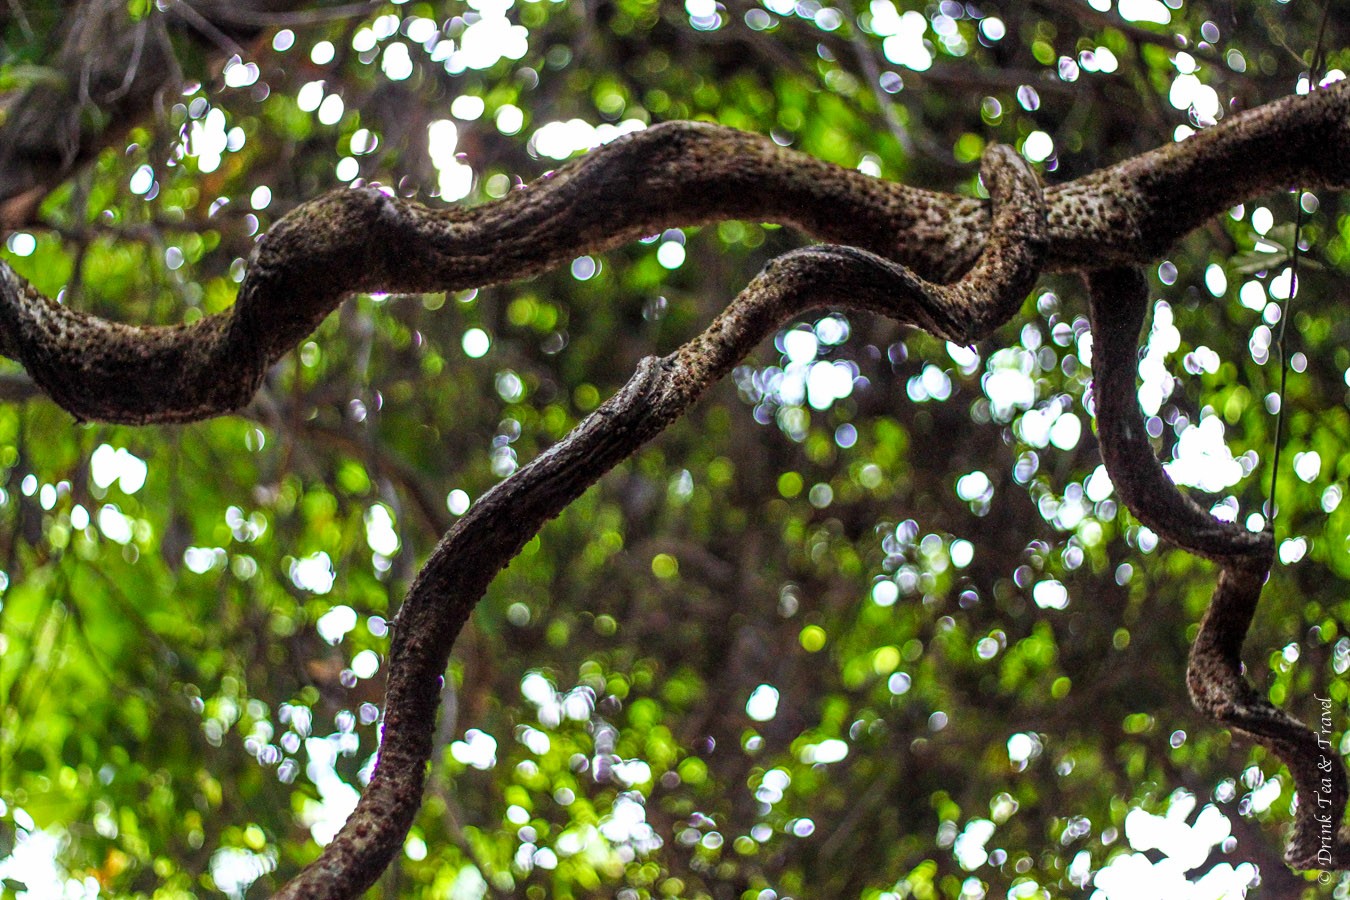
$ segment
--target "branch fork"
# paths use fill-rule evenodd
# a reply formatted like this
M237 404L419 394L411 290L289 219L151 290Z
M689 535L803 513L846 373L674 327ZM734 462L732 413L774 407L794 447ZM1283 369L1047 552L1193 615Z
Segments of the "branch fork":
M1290 767L1302 798L1289 855L1292 864L1319 867L1310 731L1260 699L1241 676L1239 651L1271 562L1272 538L1216 521L1174 488L1151 453L1134 400L1133 359L1146 296L1138 269L1182 234L1247 197L1294 184L1350 183L1350 83L1258 108L1190 138L1044 192L1035 174L1011 148L991 146L981 162L990 203L889 183L788 151L761 137L705 123L666 123L615 141L498 201L467 209L435 210L370 189L337 191L304 205L277 223L257 246L234 308L187 326L137 328L86 315L43 296L0 260L0 353L22 362L40 388L77 418L139 424L189 422L229 413L248 403L267 368L307 336L346 296L359 291L449 291L519 278L668 228L739 218L788 224L828 242L795 250L772 261L697 337L664 358L643 360L632 380L558 443L483 496L444 536L409 589L391 643L382 741L375 773L351 818L318 859L279 892L282 898L356 897L377 879L399 848L420 805L443 675L453 641L492 579L547 520L675 419L767 336L798 315L824 307L882 314L963 345L983 338L1014 316L1041 273L1090 270L1093 327L1098 336L1098 412L1105 463L1126 505L1159 534L1221 565L1219 584L1192 654L1189 685L1197 706L1278 753ZM1344 774L1338 769L1329 794L1338 823L1347 799ZM1337 839L1331 865L1350 865L1344 837Z

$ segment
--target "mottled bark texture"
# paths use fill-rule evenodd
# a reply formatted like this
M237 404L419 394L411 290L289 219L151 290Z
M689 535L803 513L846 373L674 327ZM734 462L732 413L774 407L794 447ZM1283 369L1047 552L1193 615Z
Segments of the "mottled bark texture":
M1093 347L1093 395L1103 460L1119 497L1142 522L1170 542L1220 565L1220 576L1190 655L1186 682L1195 707L1275 753L1290 769L1299 799L1293 831L1286 852L1286 861L1297 869L1350 867L1350 831L1342 823L1349 790L1338 752L1300 721L1277 708L1251 686L1242 672L1241 649L1275 556L1272 531L1252 532L1235 523L1219 521L1176 488L1152 453L1137 395L1138 342L1147 309L1147 283L1140 269L1120 268L1093 272L1088 277Z
M1308 730L1260 700L1242 678L1238 654L1270 563L1270 538L1217 522L1175 490L1152 455L1134 401L1134 351L1147 297L1131 267L1146 264L1186 232L1237 202L1284 187L1350 185L1350 83L1308 96L1280 100L1177 143L1044 192L1015 152L994 146L982 162L990 203L904 187L822 163L755 136L708 124L670 123L621 139L496 202L470 209L432 210L370 189L335 191L295 210L259 242L233 309L182 328L137 328L96 319L46 299L0 262L0 352L21 361L41 388L78 418L137 423L191 421L230 412L248 401L269 365L293 348L346 296L356 291L444 291L510 280L671 227L736 218L785 223L831 243L793 251L770 263L700 335L664 359L647 359L629 384L555 446L485 495L449 530L413 584L397 618L391 649L382 743L375 774L348 823L317 861L281 891L284 897L352 897L373 883L397 851L420 801L442 677L452 643L492 578L534 533L600 476L662 430L759 342L793 317L820 306L882 314L959 342L979 340L1012 317L1042 271L1092 271L1103 455L1126 504L1160 534L1221 564L1220 584L1192 658L1191 691L1201 709L1277 751L1294 772L1305 808L1313 805ZM1318 866L1309 819L1300 812L1289 857L1297 865ZM1331 797L1337 824L1346 799L1343 775Z

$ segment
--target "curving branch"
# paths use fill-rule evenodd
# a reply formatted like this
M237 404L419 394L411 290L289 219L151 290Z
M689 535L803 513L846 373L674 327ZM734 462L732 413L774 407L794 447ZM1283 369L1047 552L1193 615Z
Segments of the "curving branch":
M237 410L253 395L266 369L307 335L346 295L360 291L444 292L530 276L583 253L602 251L664 229L735 218L785 223L825 240L868 250L935 282L947 282L968 271L990 238L990 211L979 201L883 181L779 147L766 138L708 124L675 121L620 139L495 202L469 209L434 210L369 189L335 191L301 206L277 223L256 247L235 307L189 326L134 328L85 315L45 298L0 264L0 354L20 360L41 387L77 418L136 423L193 421ZM1267 104L1177 144L1172 144L1047 191L1044 271L1080 270L1146 262L1213 215L1253 195L1292 185L1350 186L1350 82L1331 89ZM984 316L943 335L972 340L986 336L1007 317Z
M1338 754L1303 723L1273 705L1246 680L1240 653L1275 556L1272 531L1252 532L1235 523L1217 520L1176 487L1152 452L1137 399L1136 374L1139 336L1147 309L1147 282L1139 269L1121 268L1092 272L1088 278L1093 336L1094 397L1103 461L1120 498L1139 520L1170 542L1220 565L1220 576L1190 654L1187 681L1192 701L1200 711L1241 733L1277 755L1291 771L1299 799L1285 861L1297 869L1350 867L1350 828L1342 825L1350 789Z
M420 802L443 672L453 641L492 578L539 528L601 475L662 430L761 340L791 317L821 305L884 314L957 342L977 341L1011 318L1040 273L1141 265L1208 218L1251 196L1295 185L1350 186L1350 82L1309 96L1287 98L1230 119L1218 127L1045 192L1015 152L994 146L982 162L990 203L888 183L783 149L767 139L708 124L670 123L621 139L496 202L471 209L431 210L370 189L337 191L304 205L278 223L256 247L234 308L189 326L138 328L88 316L45 297L0 261L0 353L20 361L40 388L78 418L139 423L190 421L228 413L249 401L267 368L307 336L344 297L358 291L444 291L509 280L670 227L736 218L778 221L834 243L792 251L774 261L696 338L666 358L645 360L630 383L560 442L481 498L447 533L417 577L395 622L380 755L375 773L353 816L316 862L282 890L283 897L350 897L372 884L400 845ZM1231 532L1173 498L1153 504L1146 490L1123 487L1125 501L1160 532L1221 562L1225 570L1193 664L1193 689L1226 723L1288 748L1303 739L1267 724L1241 689L1236 657L1269 562L1269 544ZM1162 474L1126 405L1107 465L1146 488ZM1122 287L1118 326L1105 317L1101 327L1127 333L1141 298ZM1116 296L1113 280L1098 293Z
M373 883L400 846L420 803L444 669L455 638L492 579L545 524L600 477L663 430L767 336L795 316L816 307L839 306L886 315L942 333L963 334L975 323L1014 312L1037 275L1044 228L1043 202L1035 176L1011 149L996 146L987 151L983 169L994 199L996 225L1004 228L964 279L951 286L936 286L869 252L842 246L815 246L791 252L772 262L701 334L667 357L645 359L629 383L559 442L481 498L448 532L415 580L397 616L390 652L385 722L376 770L353 815L320 858L280 891L283 898L335 898L351 896Z

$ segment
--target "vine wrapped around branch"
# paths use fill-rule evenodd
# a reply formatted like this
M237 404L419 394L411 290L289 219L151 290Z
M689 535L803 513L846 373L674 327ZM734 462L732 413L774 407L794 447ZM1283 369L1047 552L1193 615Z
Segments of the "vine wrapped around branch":
M249 401L269 366L299 343L351 292L447 291L519 278L663 229L735 218L778 221L833 243L796 250L775 260L696 338L664 359L647 359L626 386L560 442L481 498L448 532L416 578L395 622L379 765L354 814L317 861L282 890L283 897L350 897L372 884L400 845L421 799L441 681L452 643L491 580L545 521L682 413L761 340L792 317L822 306L884 314L962 343L982 339L1013 316L1040 273L1138 265L1154 258L1182 234L1238 201L1292 184L1350 186L1350 83L1268 104L1194 136L1042 193L1034 175L1013 151L993 146L982 165L991 203L892 184L800 155L757 136L703 123L671 123L619 140L497 201L476 208L436 211L368 189L337 191L303 205L279 222L257 245L234 308L189 326L138 328L88 316L45 297L0 261L0 353L19 360L48 395L78 418L137 423L194 421L231 412ZM1192 687L1203 706L1227 723L1287 748L1304 745L1281 724L1272 732L1234 678L1237 654L1269 562L1269 545L1231 533L1167 498L1157 507L1135 492L1125 502L1164 523L1159 532L1226 566L1192 664ZM1118 415L1120 445L1107 451L1109 468L1150 473L1151 452L1124 411ZM1114 296L1121 316L1142 315L1143 297L1112 286L1126 276L1112 275L1098 293ZM1306 845L1301 818L1295 845Z
M377 768L355 812L320 858L279 893L282 898L348 897L335 884L371 884L400 846L420 802L425 765L430 756L439 685L452 643L489 582L541 527L606 472L673 422L752 349L793 317L817 307L832 306L879 313L942 333L964 335L975 324L1015 311L1037 275L1044 230L1044 211L1039 184L1024 162L1008 148L995 146L986 153L983 171L994 199L997 234L973 269L954 286L933 286L893 263L857 248L825 245L793 251L771 262L701 334L664 359L645 359L629 383L558 443L481 498L449 532L418 575L398 615L391 649L385 723Z
M257 245L234 307L187 326L137 328L89 316L45 298L0 261L0 354L19 360L45 392L78 418L139 424L194 421L234 411L251 399L268 367L306 337L346 296L359 291L420 292L455 290L522 278L587 253L605 250L664 229L736 218L789 224L823 240L868 250L932 282L948 282L968 271L990 239L991 214L980 201L887 182L785 149L762 137L704 123L672 122L622 138L501 199L475 208L434 210L369 189L339 190L304 204L277 223ZM1212 215L1256 194L1296 184L1350 186L1350 81L1324 91L1275 101L1189 138L1046 191L1044 271L1082 270L1147 262ZM967 322L964 340L986 337L1002 318Z

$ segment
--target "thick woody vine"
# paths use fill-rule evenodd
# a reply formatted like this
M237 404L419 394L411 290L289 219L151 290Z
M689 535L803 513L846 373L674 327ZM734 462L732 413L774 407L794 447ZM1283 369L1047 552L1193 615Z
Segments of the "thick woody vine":
M1095 404L1104 462L1126 507L1159 535L1220 565L1217 587L1192 652L1187 685L1200 710L1273 751L1290 768L1300 800L1286 859L1298 868L1350 868L1350 834L1340 828L1347 798L1346 778L1338 763L1326 792L1315 735L1294 718L1270 705L1242 676L1240 650L1272 563L1272 537L1218 521L1176 489L1153 456L1135 398L1135 359L1148 294L1140 270L1184 234L1237 202L1293 186L1350 188L1350 82L1325 90L1264 105L1189 138L1043 192L1034 174L1011 149L992 146L981 165L989 203L885 182L786 150L761 137L707 124L670 122L617 141L502 199L473 209L433 210L368 189L333 192L297 208L259 242L233 308L185 327L139 328L90 317L46 298L0 261L0 353L21 362L39 387L78 419L139 424L194 421L234 412L250 400L269 366L301 342L344 298L356 292L443 292L510 280L668 228L732 219L780 222L827 242L791 252L771 262L699 336L667 357L645 359L628 384L554 446L482 497L444 536L411 586L394 624L379 762L355 812L319 858L280 891L282 898L356 897L377 879L399 849L421 801L442 677L453 642L490 582L540 527L615 465L657 435L770 333L808 310L826 307L885 315L963 344L982 339L1015 315L1040 273L1078 271L1088 278L1095 345Z

